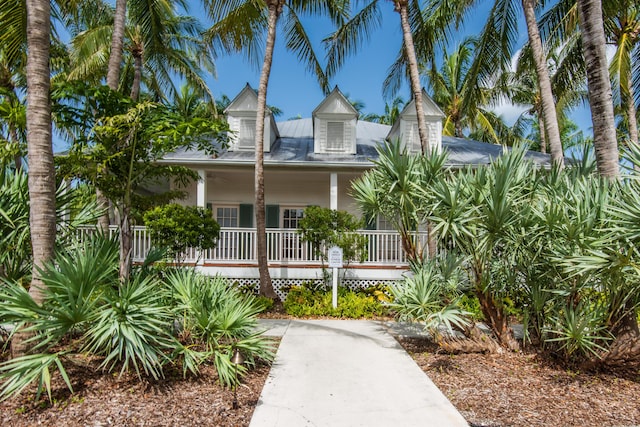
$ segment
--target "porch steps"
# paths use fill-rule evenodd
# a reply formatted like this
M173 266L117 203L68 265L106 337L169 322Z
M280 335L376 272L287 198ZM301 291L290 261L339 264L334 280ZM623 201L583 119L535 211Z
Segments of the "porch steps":
M468 426L463 417L387 331L389 327L380 322L343 320L263 320L261 324L267 330L266 335L283 336L275 359L249 427L287 427L310 426L322 427L385 426Z

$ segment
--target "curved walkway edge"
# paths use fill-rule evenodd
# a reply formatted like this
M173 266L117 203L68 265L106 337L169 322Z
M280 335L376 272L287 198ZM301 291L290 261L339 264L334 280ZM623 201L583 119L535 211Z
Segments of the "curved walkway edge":
M388 325L374 321L332 320L261 320L261 325L267 330L266 335L282 336L276 357L251 420L250 427L287 427L310 426L322 427L385 426L468 426L463 417L387 331Z

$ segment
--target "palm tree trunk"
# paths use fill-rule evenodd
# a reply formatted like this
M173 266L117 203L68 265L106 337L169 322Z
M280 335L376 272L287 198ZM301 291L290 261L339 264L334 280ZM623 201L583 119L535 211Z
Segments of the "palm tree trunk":
M535 5L538 0L522 0L522 4L524 11L527 26L529 42L531 47L537 75L542 107L542 115L544 126L544 131L550 150L552 163L560 167L564 167L564 155L560 135L555 103L552 91L551 82L546 61L546 56L542 44L535 14Z
M28 181L30 204L30 226L33 260L32 279L29 292L35 302L39 304L43 302L45 286L40 277L40 269L53 258L56 234L55 181L54 159L52 145L51 108L49 95L50 91L49 49L50 41L50 4L48 0L26 0L27 16L27 47L28 51L27 62L27 137L29 170ZM31 344L26 343L27 336L19 334L12 341L12 354L16 356L27 353Z
M538 113L539 130L540 134L540 152L543 153L547 153L547 144L545 128L545 121L543 115L540 113Z
M107 75L107 84L112 90L117 91L119 83L120 70L123 52L125 26L126 20L126 0L116 0L111 47Z
M394 0L395 9L400 15L403 34L404 46L408 64L411 83L411 87L416 109L419 137L421 142L422 154L426 154L430 152L432 147L429 146L428 138L422 100L422 90L420 82L417 60L411 29L408 17L408 0Z
M132 230L130 222L130 207L125 202L120 210L119 231L120 235L119 278L121 283L126 283L129 279L131 267L132 237Z
M619 177L618 150L610 80L605 49L605 38L602 13L602 5L600 0L577 0L578 12L582 35L582 49L586 65L589 101L590 105L593 125L594 143L597 167L601 176L608 177Z
M629 87L628 91L629 91L627 102L627 108L629 137L630 143L637 146L638 142L638 136L637 113L634 101L634 96L633 85L631 81L629 81Z
M137 101L139 97L141 83L143 62L142 51L141 49L134 52L134 79L132 83L132 87L130 97L135 101Z
M107 73L107 86L116 92L118 90L120 73L123 51L125 26L126 20L126 0L116 0L111 47ZM98 218L98 228L105 233L108 233L110 223L109 212L109 201L100 189L96 189L96 195L98 206L105 212Z
M276 25L283 6L283 0L269 0L267 3L269 12L268 21L268 28L265 54L258 91L258 104L256 118L255 147L255 203L257 251L258 265L260 277L260 294L273 299L278 298L274 290L268 268L266 232L266 219L264 189L264 127L267 90L273 57L276 34Z
M29 171L28 175L30 204L30 221L33 256L33 269L30 293L38 303L42 301L44 286L40 279L39 269L53 257L56 233L55 184L55 175L52 142L51 111L49 94L50 86L49 53L50 21L50 1L38 0L27 0L28 49L27 66L27 134Z

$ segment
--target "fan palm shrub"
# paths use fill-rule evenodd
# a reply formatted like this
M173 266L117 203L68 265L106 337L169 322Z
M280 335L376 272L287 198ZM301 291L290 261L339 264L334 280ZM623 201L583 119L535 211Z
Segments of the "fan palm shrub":
M189 346L180 348L180 353L187 358L187 364L197 371L197 361L211 356L222 384L229 386L234 384L235 369L241 374L246 373L246 367L232 365L230 358L236 348L245 356L246 366L254 366L258 359L271 360L273 356L271 343L265 340L257 330L258 326L256 315L263 310L263 305L253 296L244 294L238 289L229 285L226 279L219 276L209 277L188 269L175 269L166 276L166 283L173 300L172 305L176 321L180 323L183 335L188 338L187 343L194 345L200 344L205 352L195 353L189 352Z
M390 286L390 291L392 299L389 305L400 321L419 322L439 343L441 339L440 327L444 327L452 335L454 330L464 330L469 324L467 317L468 313L461 309L458 305L463 289L459 266L460 261L450 256L444 260L432 259L415 268L411 275L407 277L403 281Z
M14 170L3 167L0 172L0 278L4 277L9 280L28 282L31 274L31 242L30 235L28 177L24 169ZM58 232L55 245L60 248L70 244L78 227L95 223L100 213L95 201L83 200L83 195L61 184L58 188L56 194L56 222L58 226ZM65 219L65 214L70 210L72 206L80 206L74 216Z
M102 357L101 368L109 372L119 369L120 373L133 371L139 376L161 377L166 364L181 363L184 372L198 373L198 367L208 360L212 360L224 385L233 386L237 381L230 357L234 348L242 351L249 363L237 369L241 377L260 358L269 360L272 356L270 343L258 333L256 315L262 308L253 297L243 295L220 278L210 280L191 271L169 271L166 283L146 265L136 270L129 281L121 283L118 277L118 242L98 234L57 253L55 264L48 264L41 273L46 286L44 302L39 306L20 283L4 280L0 287L0 323L14 324L14 332L27 332L35 353L0 363L0 377L3 381L0 398L9 398L34 382L38 384L38 395L45 389L50 396L52 371L58 370L71 390L71 385L65 367L72 355L80 352ZM190 332L190 336L176 336L174 324L178 315Z

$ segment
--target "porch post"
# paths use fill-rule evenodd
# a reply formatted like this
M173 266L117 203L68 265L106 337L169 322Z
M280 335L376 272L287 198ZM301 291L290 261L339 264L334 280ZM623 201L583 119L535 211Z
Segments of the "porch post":
M197 207L206 208L207 186L207 182L206 171L201 169L197 171L199 178L197 184L197 197L196 204L197 202ZM197 251L198 264L203 265L206 254L206 251Z
M338 181L336 172L332 172L330 175L330 210L338 210Z
M197 207L206 207L207 182L206 181L206 170L197 170L199 177L197 184Z

